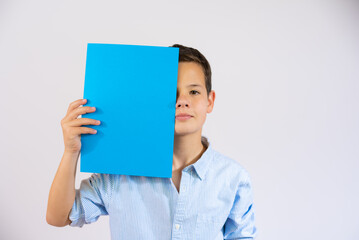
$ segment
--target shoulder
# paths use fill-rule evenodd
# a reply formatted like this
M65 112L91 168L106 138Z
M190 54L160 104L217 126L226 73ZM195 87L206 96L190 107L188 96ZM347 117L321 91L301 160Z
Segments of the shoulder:
M96 188L100 188L108 191L113 189L114 185L118 179L118 176L113 174L94 173L92 173L90 177L81 181L85 183L85 184L89 184L91 186Z
M114 175L112 174L96 173L92 173L90 177L88 179L91 181L102 182L106 182L110 181L114 179Z
M211 169L219 173L224 173L232 178L235 178L232 180L236 180L237 183L242 182L248 182L250 181L250 177L249 173L243 165L237 160L233 158L221 153L216 150L212 149L212 162Z

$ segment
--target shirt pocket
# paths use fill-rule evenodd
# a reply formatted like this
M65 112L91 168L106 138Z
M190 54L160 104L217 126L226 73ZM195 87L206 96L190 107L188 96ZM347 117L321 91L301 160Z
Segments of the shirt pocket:
M221 239L223 240L223 233L222 229L224 225L227 218L225 215L213 216L214 215L204 214L198 214L197 216L196 227L195 232L196 240L214 240Z

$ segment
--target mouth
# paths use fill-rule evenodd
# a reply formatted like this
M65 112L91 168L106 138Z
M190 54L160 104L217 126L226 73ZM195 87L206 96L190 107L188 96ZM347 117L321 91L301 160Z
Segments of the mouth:
M187 120L191 118L192 118L192 116L187 114L180 114L176 115L175 119L178 120L182 121Z

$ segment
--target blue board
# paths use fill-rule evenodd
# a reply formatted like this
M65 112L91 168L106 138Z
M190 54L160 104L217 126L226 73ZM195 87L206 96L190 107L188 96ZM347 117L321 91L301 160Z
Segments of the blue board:
M115 44L97 44L89 43L87 47L87 53L84 92L84 98L89 101L83 106L91 106L96 107L96 112L83 114L81 118L89 118L102 121L100 125L84 125L84 127L90 127L97 130L97 134L81 134L81 140L82 146L81 151L80 172L117 174L143 176L171 178L172 174L173 151L177 85L179 48L169 47Z

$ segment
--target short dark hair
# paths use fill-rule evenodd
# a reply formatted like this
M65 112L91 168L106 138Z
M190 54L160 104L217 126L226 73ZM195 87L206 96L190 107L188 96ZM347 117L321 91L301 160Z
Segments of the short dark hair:
M196 49L178 44L173 45L169 47L175 47L179 48L179 62L194 62L200 64L203 70L205 77L205 85L207 92L208 97L212 89L212 84L211 77L212 73L211 72L211 68L209 63L203 54L202 54Z

